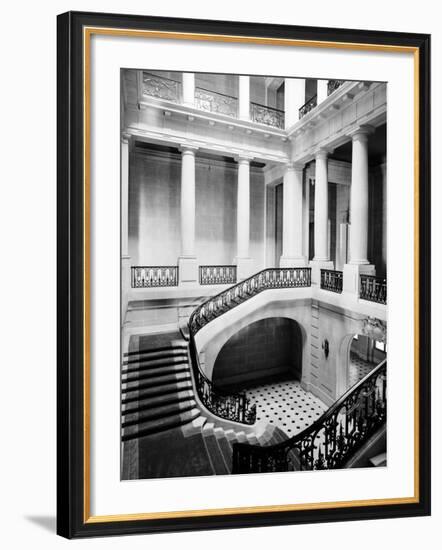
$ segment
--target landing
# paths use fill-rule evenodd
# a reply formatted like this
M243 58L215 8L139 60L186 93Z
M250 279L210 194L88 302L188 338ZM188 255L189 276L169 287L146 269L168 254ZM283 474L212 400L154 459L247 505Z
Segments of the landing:
M290 437L295 435L310 425L326 411L328 407L319 399L309 392L306 392L301 386L299 381L285 381L251 387L244 390L251 401L257 405L257 420L265 420L271 424L277 426L281 429Z

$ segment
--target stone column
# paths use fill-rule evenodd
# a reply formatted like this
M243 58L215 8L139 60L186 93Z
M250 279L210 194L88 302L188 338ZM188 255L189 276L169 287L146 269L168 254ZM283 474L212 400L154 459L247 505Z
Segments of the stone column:
M280 267L292 267L305 266L306 264L302 251L303 244L302 240L303 214L303 198L302 194L303 180L303 171L304 165L289 163L285 169L283 183L283 253L280 259Z
M237 209L237 254L234 262L237 266L237 272L238 280L242 280L250 276L253 272L253 261L250 255L249 247L250 243L250 163L251 157L241 156L237 159L238 163Z
M375 274L375 268L369 262L367 257L368 239L368 204L369 198L368 143L368 135L374 130L369 126L361 126L352 135L352 167L350 205L349 251L349 261L344 268L344 292L359 293L359 274Z
M183 97L183 103L184 105L193 107L195 102L195 77L194 73L190 73L184 72L182 75Z
M305 103L305 79L290 78L286 78L284 85L284 98L285 120L285 128L288 129L299 120L299 110Z
M120 165L121 175L121 249L121 305L122 323L124 324L127 309L129 294L131 286L131 264L128 247L129 219L129 163L130 135L124 133L121 137Z
M320 149L315 156L315 177L314 210L314 257L310 264L312 268L312 281L315 285L320 283L320 269L333 269L333 264L329 258L329 240L328 236L329 232L328 213L328 150Z
M327 89L328 87L328 80L318 80L317 83L317 103L318 105L328 97Z
M198 278L198 271L197 260L195 250L195 155L197 148L188 145L181 147L182 154L181 177L181 255L178 260L179 272L179 280L180 284L197 284Z
M239 108L238 115L240 119L245 120L250 120L250 76L239 76Z
M303 188L303 255L308 263L309 260L309 254L310 220L310 179L307 173L306 175Z

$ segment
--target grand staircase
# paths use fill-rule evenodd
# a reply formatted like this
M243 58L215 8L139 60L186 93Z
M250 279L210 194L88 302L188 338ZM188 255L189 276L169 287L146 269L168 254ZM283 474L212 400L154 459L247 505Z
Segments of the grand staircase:
M238 424L238 429L232 429L228 423L219 422L198 405L193 388L188 351L188 343L178 332L142 337L136 350L129 351L124 356L122 375L122 436L123 446L137 444L140 449L136 474L127 477L168 477L187 475L219 475L232 473L233 444L246 443L263 446L274 445L283 441L288 437L278 428L268 424L258 435L247 426L247 434Z

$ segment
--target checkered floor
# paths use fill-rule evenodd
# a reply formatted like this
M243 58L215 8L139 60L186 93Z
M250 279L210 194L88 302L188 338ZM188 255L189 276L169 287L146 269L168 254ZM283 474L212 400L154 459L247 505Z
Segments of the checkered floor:
M352 353L350 357L349 373L348 378L349 383L349 387L351 387L364 377L377 365L374 363L367 362L359 358L359 357Z
M300 385L300 381L286 381L249 388L245 390L251 401L257 405L257 420L264 419L282 429L290 437L295 435L310 425L326 411L328 407L311 393L303 390Z

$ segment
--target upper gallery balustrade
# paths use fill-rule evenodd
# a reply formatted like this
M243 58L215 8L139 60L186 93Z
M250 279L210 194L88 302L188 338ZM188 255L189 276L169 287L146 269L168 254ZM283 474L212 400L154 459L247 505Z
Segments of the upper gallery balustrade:
M238 98L234 96L205 88L200 86L196 86L194 92L194 104L195 108L205 111L224 115L235 118L239 118ZM182 82L171 78L153 74L148 72L143 72L142 80L143 84L142 95L153 97L176 103L183 103L183 97ZM250 110L249 115L252 122L277 128L284 129L285 122L284 117L284 111L280 109L255 102L250 102Z

